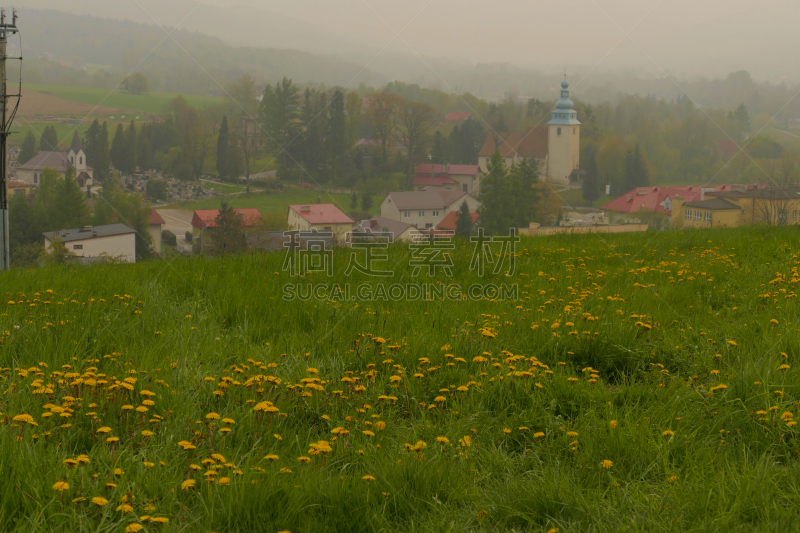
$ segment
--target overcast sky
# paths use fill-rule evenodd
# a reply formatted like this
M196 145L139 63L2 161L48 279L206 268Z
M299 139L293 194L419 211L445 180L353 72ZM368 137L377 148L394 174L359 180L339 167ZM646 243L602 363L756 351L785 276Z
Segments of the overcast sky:
M182 28L215 34L233 44L270 47L305 48L313 52L327 51L363 64L383 50L416 56L460 58L469 63L501 62L553 72L568 67L579 70L633 68L656 74L666 71L682 76L704 75L719 77L738 69L748 70L758 79L773 81L800 81L795 52L800 48L800 0L206 0L195 10L196 0L19 0L16 5L65 10L174 26L183 20Z

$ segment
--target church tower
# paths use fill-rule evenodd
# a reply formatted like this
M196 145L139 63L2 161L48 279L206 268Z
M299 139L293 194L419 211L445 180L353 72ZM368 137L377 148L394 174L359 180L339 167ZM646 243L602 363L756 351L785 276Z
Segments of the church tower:
M561 84L561 97L552 113L552 117L548 125L548 144L547 181L563 184L569 184L572 172L579 168L580 136L580 123L577 118L577 113L574 108L574 104L569 97L569 84L565 79Z

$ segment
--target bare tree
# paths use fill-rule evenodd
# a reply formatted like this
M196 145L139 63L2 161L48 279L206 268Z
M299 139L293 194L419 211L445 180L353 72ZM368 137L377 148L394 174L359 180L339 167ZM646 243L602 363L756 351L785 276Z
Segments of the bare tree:
M397 95L384 93L376 93L370 97L370 102L366 110L367 123L373 127L381 144L381 154L384 162L388 160L388 151L392 136L397 125L397 111L400 98Z
M758 222L772 226L780 226L788 224L790 213L790 208L797 205L799 192L797 176L800 165L797 154L787 150L777 160L772 160L771 171L771 184L765 189L757 189L753 191L753 222Z
M407 174L408 186L413 179L416 162L420 161L429 140L429 133L439 114L432 107L425 103L403 99L399 101L398 110L398 121L405 131L401 141L408 150L407 165Z

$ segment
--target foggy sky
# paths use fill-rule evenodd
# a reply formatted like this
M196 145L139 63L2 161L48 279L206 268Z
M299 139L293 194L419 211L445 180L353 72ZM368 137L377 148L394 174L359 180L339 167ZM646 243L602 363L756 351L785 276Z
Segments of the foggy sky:
M206 0L180 27L216 35L232 44L269 47L304 48L315 53L326 52L362 63L394 53L412 58L446 58L455 63L505 63L552 72L566 68L582 72L625 68L640 70L653 75L668 73L686 77L699 76L722 77L735 70L748 70L758 79L772 81L800 81L794 52L800 48L800 0L287 0ZM17 5L88 13L172 26L179 24L196 4L194 0L71 0L18 0ZM287 35L302 35L302 39L286 39ZM284 32L278 37L276 22ZM263 20L264 31L260 31L258 22ZM231 23L246 20L246 25Z

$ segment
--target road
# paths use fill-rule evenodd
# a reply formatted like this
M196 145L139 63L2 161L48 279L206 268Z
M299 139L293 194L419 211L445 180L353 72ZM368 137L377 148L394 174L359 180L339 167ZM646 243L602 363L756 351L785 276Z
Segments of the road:
M192 232L192 227L191 223L193 211L174 209L156 209L159 215L164 219L165 223L163 230L168 230L175 234L177 239L177 249L182 253L191 253L192 249L191 244L186 242L185 235L187 231Z

